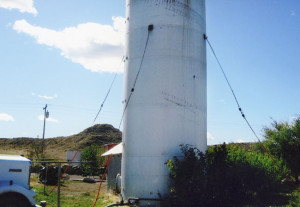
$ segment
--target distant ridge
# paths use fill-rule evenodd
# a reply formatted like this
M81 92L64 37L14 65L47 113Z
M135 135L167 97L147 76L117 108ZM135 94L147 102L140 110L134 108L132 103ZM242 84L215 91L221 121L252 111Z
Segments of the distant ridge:
M119 143L122 139L122 135L121 131L108 124L97 124L88 128L77 134L66 137L62 137L50 138L45 139L46 149L46 153L54 157L60 158L65 157L65 152L71 150L81 150L85 147L94 144L99 145L103 145L111 143ZM16 138L10 139L4 138L0 138L0 154L22 154L26 155L31 146L32 143L37 140L43 140L36 138Z

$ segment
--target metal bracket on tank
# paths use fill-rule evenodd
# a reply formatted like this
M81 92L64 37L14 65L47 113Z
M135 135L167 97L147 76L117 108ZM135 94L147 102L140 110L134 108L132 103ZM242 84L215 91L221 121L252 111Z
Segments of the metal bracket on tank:
M151 25L148 25L148 31L152 31L154 29L154 25L153 24L149 24Z

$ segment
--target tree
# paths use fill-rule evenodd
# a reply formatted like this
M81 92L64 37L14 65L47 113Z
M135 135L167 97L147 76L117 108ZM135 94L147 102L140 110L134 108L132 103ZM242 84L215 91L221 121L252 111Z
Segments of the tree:
M28 157L33 158L39 159L44 158L45 158L45 155L43 153L42 140L33 140L31 144L29 146L28 153ZM44 147L44 152L46 149L46 147Z
M287 122L279 122L275 121L272 123L272 127L268 128L268 127L264 128L264 137L267 139L263 142L270 152L272 154L278 158L283 160L283 162L286 166L286 167L290 169L292 175L298 184L300 183L298 178L300 174L300 117L298 117L290 124Z
M84 148L82 153L81 155L82 161L86 161L88 163L83 163L82 166L84 173L88 174L90 176L99 174L100 164L101 166L101 160L100 147L94 144L90 146Z

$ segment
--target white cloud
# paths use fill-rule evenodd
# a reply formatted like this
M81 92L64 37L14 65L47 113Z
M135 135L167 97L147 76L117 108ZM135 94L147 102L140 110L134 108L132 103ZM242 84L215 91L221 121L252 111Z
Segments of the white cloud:
M298 115L290 117L289 122L294 122L298 119L300 118L300 115Z
M207 140L212 140L210 141L215 140L215 139L214 135L213 137L211 133L207 132Z
M50 117L46 119L48 120L47 121L53 122L57 123L58 121L58 120Z
M34 7L34 0L0 0L0 7L11 10L14 9L18 9L20 12L25 13L25 12L30 13L36 15L37 15L37 11Z
M25 20L16 20L12 28L18 32L27 34L35 38L38 44L41 44L61 50L61 55L66 58L76 63L80 64L85 68L92 71L97 72L103 71L108 72L121 72L119 68L120 62L123 55L125 19L121 17L113 17L114 26L88 22L89 23L80 24L75 27L69 27L59 31L49 29L32 25Z
M51 99L58 98L58 95L56 94L52 95L54 96L40 95L33 92L30 94L33 96L37 96L37 97L50 100Z
M235 142L238 143L245 143L245 140L241 139L239 139Z
M12 121L13 123L14 119L11 115L4 113L0 113L0 121Z
M53 99L58 97L56 93L54 96L49 96L41 95L37 95L38 97L46 99Z
M46 119L46 121L53 122L57 123L58 121L58 120L50 117ZM39 120L43 121L44 119L44 115L40 115L38 116L38 120Z

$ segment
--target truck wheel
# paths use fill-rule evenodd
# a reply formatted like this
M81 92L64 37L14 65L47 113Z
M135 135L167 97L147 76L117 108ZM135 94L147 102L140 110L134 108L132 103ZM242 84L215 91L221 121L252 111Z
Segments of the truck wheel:
M27 199L23 196L15 193L9 193L0 196L0 201L1 207L31 207L31 205Z

